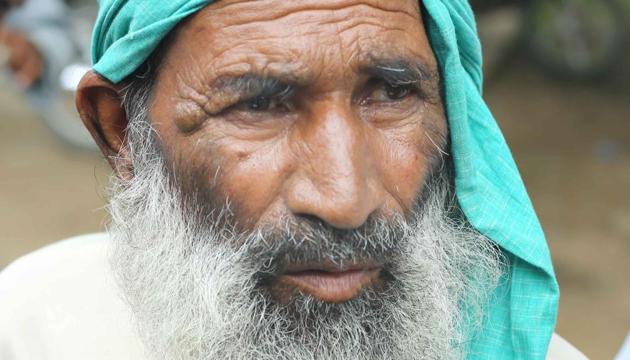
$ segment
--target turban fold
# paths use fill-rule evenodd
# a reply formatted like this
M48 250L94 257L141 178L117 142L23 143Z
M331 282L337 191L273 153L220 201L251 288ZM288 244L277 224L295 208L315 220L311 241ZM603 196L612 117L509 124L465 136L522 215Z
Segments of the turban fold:
M426 29L443 77L445 100L451 139L451 149L455 170L455 183L456 195L463 211L471 224L500 247L509 259L509 270L493 294L484 322L468 346L468 359L545 359L549 342L555 326L559 293L545 237L507 145L494 118L482 97L482 68L481 49L473 13L467 0L423 0ZM92 54L95 71L115 84L131 74L142 64L165 36L181 21L214 1L206 0L100 0L100 9L93 36Z

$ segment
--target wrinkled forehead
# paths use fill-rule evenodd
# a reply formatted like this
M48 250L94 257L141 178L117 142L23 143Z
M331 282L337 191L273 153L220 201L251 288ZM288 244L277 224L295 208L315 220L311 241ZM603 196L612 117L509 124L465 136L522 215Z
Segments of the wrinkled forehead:
M408 0L385 1L381 0L306 0L294 1L272 0L223 0L214 2L201 11L196 17L202 22L211 18L215 21L216 29L225 26L252 23L272 23L280 26L290 24L309 24L314 25L321 24L322 18L326 24L333 25L341 23L341 19L356 23L362 19L369 18L380 21L382 25L392 22L402 21L406 18L418 21L420 14L420 6L418 1Z
M368 0L319 0L293 1L271 0L228 0L219 1L207 6L181 25L171 37L171 55L180 58L185 55L191 63L224 67L253 66L262 68L280 63L284 66L295 66L291 71L299 71L314 65L338 64L358 67L374 58L391 58L416 59L432 67L437 66L423 25L419 1L407 0L388 1ZM318 71L326 71L325 66Z

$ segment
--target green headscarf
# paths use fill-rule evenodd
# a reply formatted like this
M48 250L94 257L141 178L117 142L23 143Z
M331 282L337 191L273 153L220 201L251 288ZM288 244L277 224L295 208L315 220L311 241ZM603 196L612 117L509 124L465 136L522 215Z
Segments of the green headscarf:
M545 359L549 342L555 326L559 293L544 235L506 143L482 96L482 67L481 50L473 13L467 0L423 0L427 31L444 80L445 101L448 117L455 170L456 195L470 223L502 248L510 260L510 267L505 279L495 291L483 326L469 346L469 359ZM208 0L100 0L100 10L93 36L93 59L95 71L114 83L118 83L137 69L172 29L183 19L213 2Z

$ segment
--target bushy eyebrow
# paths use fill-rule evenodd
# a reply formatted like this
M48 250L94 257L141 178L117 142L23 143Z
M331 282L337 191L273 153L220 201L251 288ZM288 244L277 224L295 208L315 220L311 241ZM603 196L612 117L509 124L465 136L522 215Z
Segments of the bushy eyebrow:
M264 76L253 73L249 73L243 75L221 78L213 87L215 91L228 92L237 95L241 100L257 96L281 96L279 97L289 96L295 86L292 80L273 76Z

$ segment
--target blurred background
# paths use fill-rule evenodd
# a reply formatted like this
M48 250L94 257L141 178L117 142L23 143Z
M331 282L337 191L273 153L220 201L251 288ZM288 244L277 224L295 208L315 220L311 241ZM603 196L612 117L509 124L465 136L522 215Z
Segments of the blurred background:
M593 359L614 359L630 329L630 0L543 0L531 1L482 0L473 2L484 49L486 79L485 96L511 147L548 238L562 293L557 331ZM102 231L106 220L104 207L110 169L91 143L74 112L72 92L88 64L89 35L96 8L89 1L25 0L0 0L0 13L15 4L4 16L0 32L0 269L22 255L60 239L79 234Z

